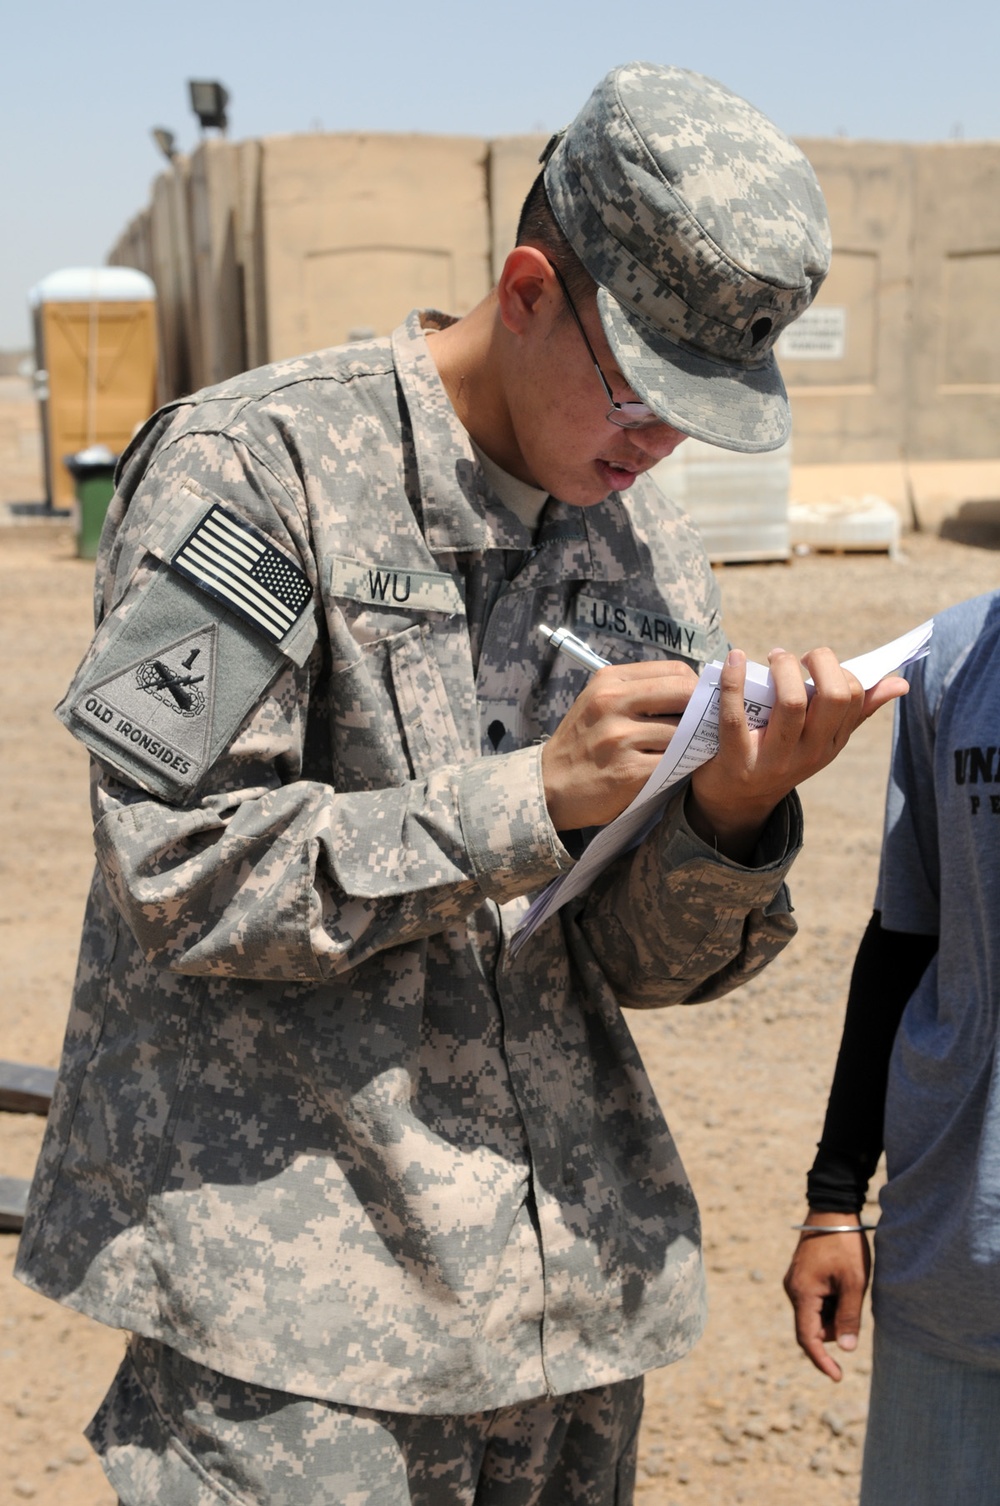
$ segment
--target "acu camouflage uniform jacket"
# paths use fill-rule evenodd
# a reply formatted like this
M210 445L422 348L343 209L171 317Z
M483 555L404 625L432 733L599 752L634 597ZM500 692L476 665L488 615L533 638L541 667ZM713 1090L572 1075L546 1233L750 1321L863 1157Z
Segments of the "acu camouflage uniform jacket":
M693 836L676 800L654 833L511 957L505 944L533 892L574 862L546 815L539 749L583 686L586 672L545 645L537 625L574 623L610 658L677 652L697 665L723 648L714 582L693 530L650 483L587 510L550 500L537 539L491 495L413 317L393 337L255 371L158 414L126 455L98 570L98 632L59 713L93 752L97 856L64 1055L21 1247L19 1275L33 1286L108 1323L155 1337L225 1374L306 1395L392 1410L465 1413L630 1377L684 1353L704 1321L697 1206L620 1009L694 1002L734 987L765 964L794 932L782 881L801 837L794 796L773 817L750 869L726 861Z

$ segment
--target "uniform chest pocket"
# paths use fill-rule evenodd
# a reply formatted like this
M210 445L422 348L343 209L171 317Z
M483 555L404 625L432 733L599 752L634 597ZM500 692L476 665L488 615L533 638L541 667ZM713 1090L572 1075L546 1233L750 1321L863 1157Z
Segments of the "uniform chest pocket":
M341 790L381 788L427 777L442 766L465 758L429 627L421 622L399 633L374 639L363 645L358 659L333 676L331 718L335 786Z

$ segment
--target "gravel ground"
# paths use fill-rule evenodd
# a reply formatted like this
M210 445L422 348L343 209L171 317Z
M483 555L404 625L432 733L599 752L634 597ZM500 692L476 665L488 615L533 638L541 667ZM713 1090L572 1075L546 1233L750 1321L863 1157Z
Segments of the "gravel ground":
M780 1281L795 1238L788 1227L801 1216L804 1175L820 1125L854 947L871 910L891 719L884 713L862 728L838 762L803 789L808 843L792 877L800 935L762 980L713 1005L633 1016L632 1024L703 1207L711 1307L708 1334L685 1362L649 1377L637 1497L642 1506L714 1506L723 1502L823 1506L855 1500L869 1369L868 1333L838 1387L812 1371L796 1349ZM5 986L0 1002L3 1057L46 1065L57 1063L91 858L84 756L50 715L89 637L91 567L75 558L68 528L51 525L0 529L0 640L5 714L0 724L4 845L0 853L0 926ZM874 647L951 603L1000 584L1000 535L979 534L973 543L915 534L905 541L904 557L809 555L790 564L729 567L719 572L730 636L758 660L777 643L799 651L827 641L844 658ZM30 1294L10 1279L16 1236L0 1234L0 1501L32 1500L39 1506L113 1506L114 1498L80 1435L118 1362L122 1337ZM37 1119L0 1114L0 1174L29 1176L42 1130Z

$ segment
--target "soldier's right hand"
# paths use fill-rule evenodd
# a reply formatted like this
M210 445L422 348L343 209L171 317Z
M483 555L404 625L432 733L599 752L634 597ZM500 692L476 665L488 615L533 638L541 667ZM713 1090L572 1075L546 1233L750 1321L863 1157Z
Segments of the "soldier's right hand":
M542 775L548 809L557 831L604 825L619 815L639 792L663 754L697 684L697 674L687 665L678 661L657 661L608 666L596 672L542 750Z

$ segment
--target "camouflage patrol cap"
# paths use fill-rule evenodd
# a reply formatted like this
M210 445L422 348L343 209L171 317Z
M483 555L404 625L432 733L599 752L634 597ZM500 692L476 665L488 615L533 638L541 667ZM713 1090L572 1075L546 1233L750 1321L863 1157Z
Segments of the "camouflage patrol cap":
M618 67L603 79L573 123L551 141L543 154L545 186L552 211L569 242L598 285L597 304L610 347L632 388L657 414L683 432L724 448L749 452L775 449L788 437L791 416L773 348L781 331L809 306L830 265L830 235L824 199L813 171L800 149L755 108L710 78L678 68L637 62Z

